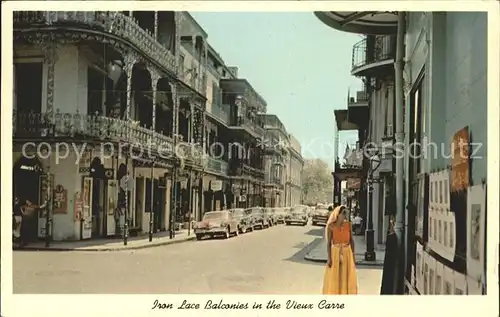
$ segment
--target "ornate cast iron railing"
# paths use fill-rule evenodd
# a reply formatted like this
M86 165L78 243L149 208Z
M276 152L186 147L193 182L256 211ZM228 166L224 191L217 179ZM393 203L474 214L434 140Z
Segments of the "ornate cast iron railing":
M355 44L354 44L352 52L352 69L353 71L358 68L364 66L368 64L386 60L394 58L395 54L395 42L392 36L387 35L385 36L376 36L374 41L373 54L368 54L367 38L366 37L362 40Z
M16 113L14 110L13 119L13 134L15 138L20 139L68 138L85 140L88 139L106 141L127 143L135 147L141 147L146 154L147 146L164 157L174 156L174 143L172 138L144 127L139 126L137 123L116 118L105 117L97 115L92 115L76 113L62 113L57 109L53 121L46 113ZM184 159L192 162L195 164L201 164L203 153L202 149L199 145L185 142L180 142L175 146L177 147L176 154Z
M140 27L135 18L127 16L117 11L15 11L13 16L14 20L14 29L18 25L26 24L32 26L38 24L52 25L77 24L85 27L89 29L99 29L104 32L117 36L131 43L146 55L161 65L166 69L172 73L177 74L176 62L174 54L156 40L151 32Z
M209 157L207 163L207 168L208 170L219 174L226 175L228 174L229 170L229 164L226 162L220 159L216 159L211 157Z
M219 119L227 125L231 124L230 123L230 120L229 105L220 105L212 104L212 106L210 112L211 114Z

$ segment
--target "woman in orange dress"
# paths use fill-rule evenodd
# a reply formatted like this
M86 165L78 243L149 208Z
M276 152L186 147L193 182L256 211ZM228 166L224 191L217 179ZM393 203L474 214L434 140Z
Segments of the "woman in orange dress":
M327 240L327 248L328 256L327 265L325 269L323 287L323 294L328 295L340 295L357 294L357 276L355 263L354 250L355 246L352 238L351 225L346 216L346 206L339 206L334 209L329 218L325 230L325 236Z

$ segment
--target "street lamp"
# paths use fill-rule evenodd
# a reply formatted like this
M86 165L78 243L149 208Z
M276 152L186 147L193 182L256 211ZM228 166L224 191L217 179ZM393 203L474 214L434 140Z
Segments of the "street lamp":
M378 179L374 179L373 175L380 165L381 161L377 153L369 158L370 164L369 176L367 184L368 188L368 201L369 205L366 234L366 244L365 261L375 261L376 257L374 245L373 215L373 184L382 182Z

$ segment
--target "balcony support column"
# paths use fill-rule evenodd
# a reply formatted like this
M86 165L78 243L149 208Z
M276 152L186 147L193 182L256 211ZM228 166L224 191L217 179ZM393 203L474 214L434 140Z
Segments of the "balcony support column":
M195 98L192 98L190 101L190 111L188 135L188 139L190 143L194 143L195 141L194 130L194 126L195 108L194 104L195 102Z
M132 90L132 72L134 64L136 59L134 55L132 54L128 54L124 56L124 67L123 67L126 77L127 82L126 97L126 103L125 120L129 121L130 117L131 108Z
M171 88L173 103L173 116L172 129L173 143L174 165L172 171L172 179L171 196L173 197L172 202L170 205L170 210L169 233L170 239L175 238L175 226L177 207L177 196L178 192L177 169L178 162L177 151L178 129L179 102L179 96L177 93L177 86L175 83L171 83Z
M158 82L160 78L160 74L154 69L151 69L150 72L151 72L152 84L152 125L151 130L155 131L156 125L156 113L157 93L157 88Z
M46 111L47 117L52 123L54 120L54 97L55 75L55 64L57 60L57 45L54 41L50 40L43 43L43 50L45 58L47 65L47 78L46 95L47 93L46 102Z

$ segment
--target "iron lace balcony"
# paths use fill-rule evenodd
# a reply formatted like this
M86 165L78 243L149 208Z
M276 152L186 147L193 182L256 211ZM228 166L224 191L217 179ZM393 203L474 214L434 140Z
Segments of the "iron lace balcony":
M391 71L394 72L393 65L395 56L396 42L394 36L385 35L387 36L368 36L354 45L352 53L352 63L351 74L358 77L365 76L377 77L377 75L383 74Z
M176 62L174 54L156 40L151 32L142 28L135 18L127 16L118 11L16 11L13 13L14 25L14 31L24 25L28 27L33 27L39 25L45 25L48 27L63 26L76 28L94 35L97 30L109 35L112 38L118 38L122 39L124 43L128 43L141 53L152 59L171 73L177 75Z

